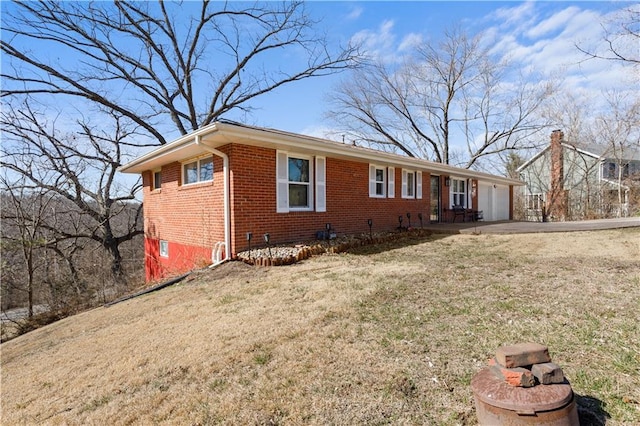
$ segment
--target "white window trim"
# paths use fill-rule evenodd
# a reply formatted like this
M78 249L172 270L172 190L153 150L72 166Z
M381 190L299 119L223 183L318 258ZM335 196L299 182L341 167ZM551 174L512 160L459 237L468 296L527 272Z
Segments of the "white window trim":
M183 186L196 185L205 182L213 182L215 174L214 160L212 155L205 155L200 157L194 158L181 162L181 181ZM206 159L211 159L212 163L212 175L211 179L205 180L200 180L201 161ZM186 183L185 166L196 162L198 181Z
M369 164L369 198L387 198L388 182L388 177L389 173L386 167L374 164ZM377 180L377 170L382 170L383 174L383 178L381 182ZM378 184L382 184L382 194L377 194L376 188Z
M454 204L454 194L464 194L464 207L469 209L469 205L468 194L469 196L468 188L469 186L467 180L464 178L460 178L451 176L450 191L450 208L453 208ZM464 182L465 189L463 193L459 191L454 192L454 188L455 186L454 181L460 181Z
M283 151L276 151L276 212L281 213L307 211L314 211L314 207L315 193L314 188L319 186L315 179L315 166L317 163L312 156ZM309 161L309 176L308 207L290 207L289 202L289 183L300 184L300 182L290 182L288 175L288 166L289 158L303 159ZM322 186L324 191L324 184Z
M369 198L395 198L395 167L388 167L377 164L369 163ZM383 182L376 181L376 170L382 170L384 174ZM382 184L383 194L376 194L376 188L378 183Z
M159 253L160 257L167 258L169 257L169 244L167 240L159 240ZM165 247L163 250L163 246Z
M402 169L402 199L422 199L422 172L416 170ZM413 177L413 194L409 194L408 191L409 186L408 183L408 177L411 173Z

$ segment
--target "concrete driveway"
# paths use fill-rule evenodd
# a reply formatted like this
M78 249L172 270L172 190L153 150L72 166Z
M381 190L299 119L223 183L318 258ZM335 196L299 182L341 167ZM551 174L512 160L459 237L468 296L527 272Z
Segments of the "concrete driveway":
M449 233L485 233L502 234L556 232L586 231L636 227L640 227L640 217L605 219L578 221L556 222L536 222L512 221L490 222L468 222L446 223L431 224L424 227L434 232Z

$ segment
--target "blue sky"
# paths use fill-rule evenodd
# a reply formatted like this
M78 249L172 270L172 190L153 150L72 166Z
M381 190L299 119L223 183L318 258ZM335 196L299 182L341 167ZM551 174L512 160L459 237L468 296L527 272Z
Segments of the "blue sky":
M332 43L345 45L352 40L360 41L368 54L389 61L400 61L412 44L439 40L444 30L454 25L460 25L472 35L484 31L493 41L495 54L512 56L517 67L532 68L548 75L562 75L564 87L583 98L597 99L603 89L624 88L638 90L638 80L629 84L629 71L618 64L608 61L584 61L585 57L576 49L575 43L592 49L602 42L602 23L618 10L635 4L640 9L640 3L621 1L612 2L596 1L571 2L565 1L531 2L487 1L309 1L304 3L313 18L321 20L318 29L327 33ZM256 109L252 115L227 114L224 118L245 122L251 124L327 138L333 129L323 115L331 108L327 98L341 79L349 78L347 72L337 75L303 80L280 88L256 99L252 104ZM289 62L305 60L288 52L276 66L286 67ZM63 65L73 67L78 61L72 55L62 58ZM167 125L169 141L179 136L176 129ZM44 45L40 48L53 59L60 54L54 49L49 51ZM83 110L81 106L67 114L72 117ZM11 4L0 4L4 9ZM264 64L268 68L275 64Z
M428 40L437 40L445 28L458 23L471 34L483 31L496 38L495 51L500 54L509 54L521 67L533 67L547 74L563 75L565 85L586 96L596 96L600 90L629 86L628 75L618 64L605 61L585 61L575 47L576 43L588 47L595 47L602 39L601 24L612 12L635 3L629 2L578 2L436 1L380 2L364 1L318 1L306 3L314 18L323 18L322 25L334 41L345 43L353 38L362 41L370 53L391 60L401 57L406 51L407 44ZM343 74L327 78L311 79L294 84L263 97L253 104L260 109L247 121L251 124L318 136L326 136L329 129L323 115L330 107L325 98L340 78L347 77Z

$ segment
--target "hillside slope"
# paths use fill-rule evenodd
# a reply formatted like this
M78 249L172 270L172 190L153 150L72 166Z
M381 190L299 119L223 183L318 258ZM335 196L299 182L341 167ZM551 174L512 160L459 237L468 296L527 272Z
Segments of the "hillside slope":
M264 268L231 262L215 270L195 274L179 285L107 308L100 308L66 319L2 344L2 424L420 424L475 424L471 378L501 344L533 341L546 344L580 396L581 414L595 419L609 416L608 425L640 423L640 325L640 229L565 234L433 236L395 246L366 247L348 254L319 256L291 266Z

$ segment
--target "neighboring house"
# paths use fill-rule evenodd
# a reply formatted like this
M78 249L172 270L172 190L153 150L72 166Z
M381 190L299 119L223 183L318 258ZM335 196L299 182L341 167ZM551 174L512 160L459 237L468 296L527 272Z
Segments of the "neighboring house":
M454 205L475 211L482 210L484 221L507 220L512 219L513 187L522 183L507 178L308 136L226 122L215 122L140 157L120 168L123 173L142 173L143 180L146 278L151 280L233 257L252 246L264 245L263 235L269 234L271 244L312 240L329 226L333 234L368 233L370 219L373 232L399 228L401 216L404 227L455 219L451 209Z
M564 140L564 135L559 129L551 133L551 142L547 147L517 169L520 175L521 180L525 182L524 193L524 212L526 220L537 221L556 221L585 219L589 218L627 216L630 214L630 206L638 203L637 197L640 180L640 153L630 149L616 152L606 147L571 144Z

